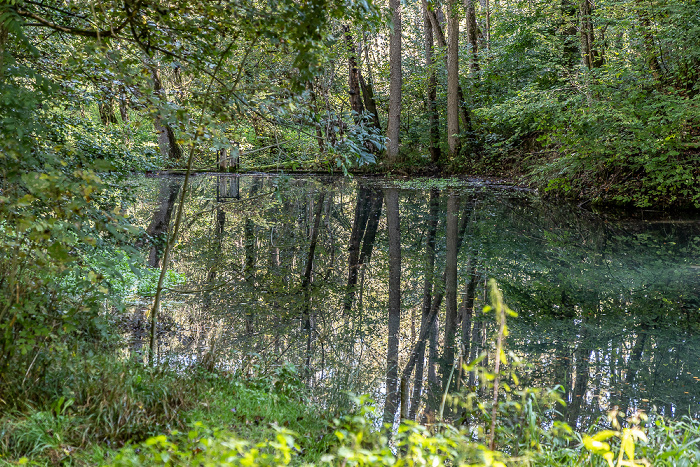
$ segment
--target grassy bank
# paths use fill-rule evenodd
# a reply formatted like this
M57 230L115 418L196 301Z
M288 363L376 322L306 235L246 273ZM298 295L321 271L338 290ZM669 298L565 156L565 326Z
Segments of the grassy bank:
M180 372L164 369L152 371L137 364L93 356L53 374L56 379L34 389L23 406L6 411L0 420L0 465L378 465L526 465L547 466L698 465L700 461L700 421L686 419L671 421L658 417L639 416L625 421L613 415L580 434L550 416L554 412L533 410L533 401L553 401L552 394L530 390L510 392L498 406L496 435L493 449L489 449L488 425L489 409L480 403L478 407L466 403L473 395L458 395L453 400L452 413L469 413L467 425L403 423L389 440L385 432L377 429L380 415L366 397L333 412L314 403L292 366L281 366L259 374L244 376L195 368Z

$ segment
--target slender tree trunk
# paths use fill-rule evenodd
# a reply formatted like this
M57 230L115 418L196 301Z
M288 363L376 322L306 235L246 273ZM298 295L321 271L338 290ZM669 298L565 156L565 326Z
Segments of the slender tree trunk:
M427 11L437 43L439 48L443 49L447 48L447 44L444 33L436 12L429 9L428 5L426 0L422 0L424 10ZM464 105L459 105L459 116L467 131L471 131L472 129L471 118L467 109ZM460 103L464 103L465 101L463 91L458 80L457 83L458 98ZM445 67L448 68L448 56L444 55L445 63Z
M156 116L154 122L154 126L158 136L157 138L160 151L163 156L172 160L179 160L182 156L182 151L178 143L173 130L172 127L165 122L158 116ZM161 100L165 100L164 92L158 71L154 66L151 70L154 83L154 92Z
M401 0L390 0L390 9L392 13L392 31L390 37L390 78L389 101L389 111L387 129L387 162L390 164L397 163L399 155L399 141L400 119L402 98L401 93L402 79L401 56L402 49L401 36L402 29L401 20Z
M370 261L380 218L383 199L381 191L361 186L358 191L354 222L350 240L348 276L343 306L346 315L351 311L356 291L359 271L366 264Z
M427 84L427 97L429 118L430 134L430 141L429 145L432 163L438 163L440 159L441 153L439 145L439 119L437 109L437 82L434 64L434 50L433 29L426 6L425 2L422 2L422 7L424 23L425 64L428 71Z
M399 209L398 189L390 188L385 191L386 214L389 243L389 286L388 319L387 369L386 376L386 401L383 419L384 424L392 425L395 417L397 406L397 401L399 330L401 314L401 292L400 288L401 278L401 243Z
M478 49L478 28L476 20L476 14L474 2L476 0L464 0L465 6L467 31L467 36L471 51L470 70L473 74L479 72Z
M645 349L648 336L648 332L645 325L641 325L637 331L637 337L634 346L631 351L629 359L627 363L627 372L625 380L626 396L621 402L620 407L622 414L627 415L631 399L635 398L637 391L636 384L639 371L642 367L641 363L643 351Z
M449 156L452 161L458 156L460 148L459 130L459 110L460 106L459 85L459 19L457 9L456 0L448 0L447 7L448 42L447 55L447 133L449 152Z
M348 54L348 88L351 110L355 113L354 118L356 123L359 122L364 111L360 85L360 75L358 67L356 52L356 46L348 25L344 25L343 28L345 41Z
M313 116L316 133L316 138L320 153L325 153L325 148L324 133L322 129L321 125L319 121L320 115L317 99L316 90L313 82L309 81L306 85L306 89L310 90L311 104L311 111L313 112Z
M102 124L106 126L117 123L117 119L114 110L114 98L111 85L105 86L101 88L102 93L100 101L98 101L98 110Z
M120 116L123 123L127 123L129 121L128 108L126 89L123 85L119 85L119 106Z
M580 15L581 21L580 28L581 48L583 60L588 69L596 68L601 66L602 62L600 54L595 50L595 37L593 20L592 16L593 12L593 7L592 0L581 0L580 7Z
M384 194L378 189L372 189L370 193L370 209L364 236L362 240L362 246L359 261L361 270L364 265L369 263L372 255L375 240L381 216Z
M373 87L374 81L372 71L372 67L369 56L369 47L367 46L366 33L363 31L363 41L364 53L367 70L367 79L366 83L361 71L359 74L360 86L361 86L364 103L366 109L372 116L372 125L380 132L382 131L376 101L374 96Z
M243 272L246 284L248 285L249 293L253 293L255 286L257 250L257 240L255 234L255 225L252 219L246 217L244 221L244 242L245 260ZM246 311L244 316L245 320L245 334L251 337L254 331L253 326L253 316L250 311Z
M438 401L440 393L440 386L437 373L437 368L439 357L439 331L440 327L439 318L436 313L428 329L429 334L428 363L427 387L426 396L426 406L424 414L424 422L431 423L435 422L435 411L438 406ZM434 301L432 306L434 307Z
M428 319L431 307L432 299L434 275L435 253L435 247L439 206L439 191L433 188L430 195L430 202L426 243L425 269L422 306L422 317L419 335L428 335L427 329L430 325ZM413 393L410 404L408 419L415 420L416 415L422 392L425 352L425 338L418 342ZM408 379L409 374L404 378Z
M359 77L359 81L362 92L365 107L372 116L372 124L377 130L381 131L381 127L379 117L376 101L373 92L372 81L366 82L365 81L362 74L360 72Z
M0 24L0 84L3 83L5 74L4 65L4 59L7 41L9 32L7 28L4 24Z

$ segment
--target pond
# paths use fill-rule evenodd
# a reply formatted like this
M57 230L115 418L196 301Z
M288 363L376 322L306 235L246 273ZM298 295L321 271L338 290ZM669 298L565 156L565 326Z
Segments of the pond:
M508 317L507 349L526 363L517 370L521 384L544 388L560 386L566 405L559 416L573 425L584 426L616 406L628 413L639 409L671 416L700 413L700 218L670 218L650 210L620 219L572 205L546 201L532 191L477 180L344 178L328 176L202 175L194 177L171 267L182 280L170 284L159 323L158 350L160 360L212 364L244 374L258 367L293 364L319 399L330 404L348 393L371 393L380 403L384 397L387 360L390 238L387 228L387 194L398 195L401 261L398 369L403 371L420 336L422 315L432 307L438 311L409 384L415 390L410 414L420 416L445 374L461 356L467 362L484 352L492 356L496 324L493 313L486 314L488 280L494 278L517 317ZM139 201L130 209L135 220L154 235L170 222L182 177L141 178L134 186ZM132 337L131 351L138 359L143 348L145 301L135 306L128 330ZM456 316L446 320L447 283L456 272ZM462 387L478 386L477 375L458 371ZM156 266L160 249L152 246L149 262ZM456 267L448 257L457 244Z

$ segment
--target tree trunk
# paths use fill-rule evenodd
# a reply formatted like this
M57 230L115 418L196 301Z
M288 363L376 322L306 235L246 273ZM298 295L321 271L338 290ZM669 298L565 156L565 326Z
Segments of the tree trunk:
M154 122L154 126L158 136L157 138L160 151L163 156L171 160L179 160L182 156L182 151L177 141L172 128L167 123L163 121L159 115L156 115ZM154 92L161 100L165 100L162 84L157 70L154 66L151 70L154 83Z
M361 88L365 107L372 116L372 124L377 130L381 131L381 128L378 111L375 98L373 93L373 89L371 81L366 83L364 79L362 74L360 72L359 77L360 86Z
M467 36L471 51L470 70L473 74L479 72L478 51L478 28L476 20L476 16L474 0L464 0L465 6L467 31Z
M367 46L366 33L363 31L363 43L364 53L367 70L367 79L366 83L361 71L359 75L360 83L363 95L364 103L366 109L372 116L372 122L376 129L381 133L381 126L376 102L373 91L373 85L374 81L372 71L372 67L369 56L369 47Z
M119 106L120 116L123 123L127 123L129 120L128 109L127 96L125 87L122 84L119 88Z
M351 33L349 26L345 25L343 27L345 41L348 54L348 90L351 108L354 113L353 117L357 124L361 119L364 109L361 92L359 73L356 54L356 46Z
M352 231L349 242L348 255L348 276L344 301L344 312L347 316L351 309L358 277L360 251L362 238L364 237L366 227L369 214L369 190L363 186L358 187Z
M226 218L225 212L220 206L216 210L215 243L211 265L207 275L207 284L211 285L216 280L218 267L222 257L223 240ZM203 309L207 310L211 307L212 297L212 290L205 293L203 301Z
M602 63L601 55L595 50L595 38L593 20L592 16L593 10L592 0L581 0L580 7L580 14L581 22L580 27L581 49L584 64L589 69L600 67Z
M428 17L431 23L433 31L439 47L443 49L447 47L447 43L439 20L435 11L429 10L426 0L422 0L424 10L428 12ZM472 129L471 119L465 105L459 105L459 115L467 131L471 131ZM458 92L458 97L460 104L465 102L463 91L458 81L457 80ZM446 69L448 66L448 59L447 55L444 55Z
M371 258L383 201L383 196L380 190L360 186L358 190L353 228L351 234L348 259L348 276L345 295L343 303L343 308L346 315L351 311L357 286L359 271Z
M390 0L390 9L392 12L392 31L390 37L390 78L389 101L389 110L387 128L387 162L390 164L397 163L399 155L399 133L400 127L402 72L401 63L401 53L402 49L401 38L401 0Z
M101 121L103 125L108 126L111 124L117 124L117 119L114 110L114 97L112 91L111 85L109 86L105 86L101 89L102 93L100 101L98 101L98 109Z
M448 40L447 55L447 134L449 153L449 158L453 161L459 154L460 146L459 131L459 110L460 106L459 85L459 20L457 9L456 0L448 0L447 7Z
M4 65L5 65L4 60L6 46L9 32L7 28L4 23L0 23L0 84L4 83L4 78L5 74Z
M311 106L311 110L313 114L314 126L315 126L317 143L321 154L325 153L325 146L324 133L322 129L321 125L319 121L320 115L317 99L316 90L314 85L310 80L306 85L307 90L310 90Z
M389 243L389 281L388 322L387 365L386 380L386 401L383 419L384 424L393 425L397 407L397 389L398 369L399 333L401 306L401 293L400 289L401 277L401 242L399 208L398 189L390 188L385 191L386 214Z
M428 71L427 84L427 95L430 131L429 145L432 163L438 163L440 159L441 153L439 145L439 120L436 101L437 99L437 82L434 64L434 51L433 28L429 17L429 13L426 9L425 2L422 2L422 7L424 23L425 64Z

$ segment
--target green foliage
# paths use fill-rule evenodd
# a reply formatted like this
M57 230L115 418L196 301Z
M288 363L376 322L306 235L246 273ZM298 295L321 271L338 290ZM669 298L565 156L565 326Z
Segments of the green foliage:
M170 438L162 435L149 439L136 450L129 448L120 452L111 465L118 466L142 466L159 465L188 466L192 465L247 466L255 465L266 466L289 465L294 451L299 449L295 444L293 434L287 430L279 428L275 439L254 444L234 437L228 433L209 429L200 424L195 424L193 429L184 434L175 431Z
M46 379L36 382L25 397L33 401L34 407L22 407L3 416L0 434L0 453L15 459L24 456L50 458L58 456L59 460L94 443L110 446L119 446L128 441L143 439L169 429L183 426L183 413L196 400L199 389L194 383L199 376L192 372L182 374L166 369L152 371L134 363L120 362L111 357L91 356L89 350L83 349L87 354L78 359L73 355L57 363Z

